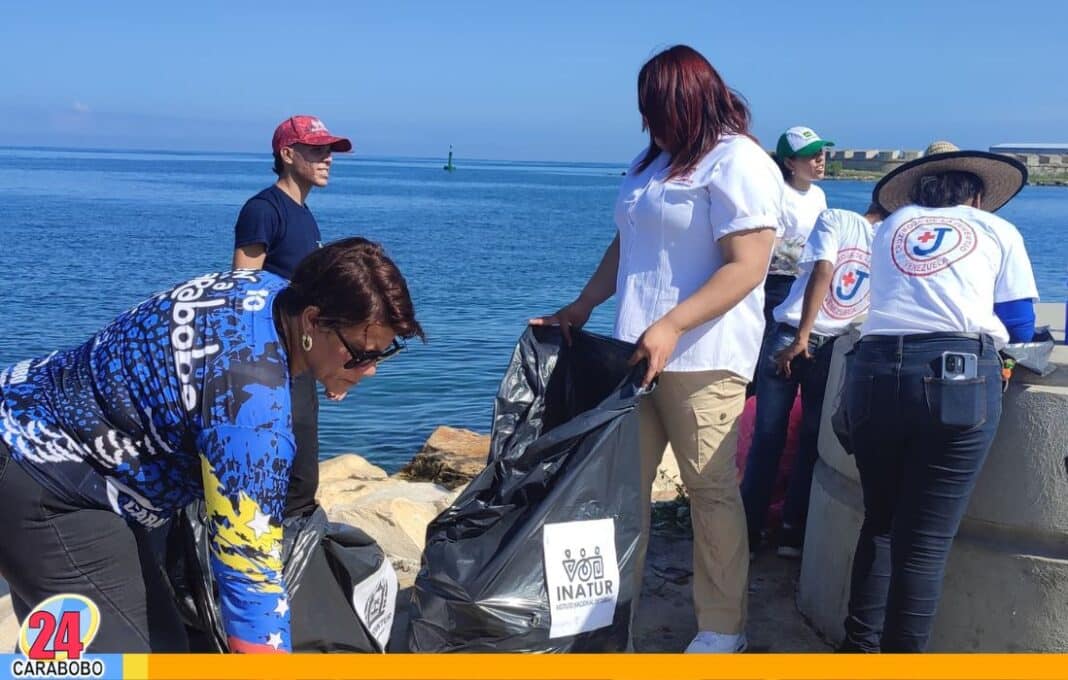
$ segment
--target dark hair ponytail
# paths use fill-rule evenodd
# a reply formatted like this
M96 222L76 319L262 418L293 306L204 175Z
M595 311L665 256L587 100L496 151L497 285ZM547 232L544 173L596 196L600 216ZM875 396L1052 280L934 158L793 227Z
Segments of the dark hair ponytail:
M921 206L934 208L955 206L967 203L976 196L982 193L984 189L983 181L975 174L963 171L950 171L931 175L923 175L912 189L910 197L913 203Z
M784 158L777 153L771 153L772 158L782 174L785 181L789 181L793 174L793 172L786 166Z

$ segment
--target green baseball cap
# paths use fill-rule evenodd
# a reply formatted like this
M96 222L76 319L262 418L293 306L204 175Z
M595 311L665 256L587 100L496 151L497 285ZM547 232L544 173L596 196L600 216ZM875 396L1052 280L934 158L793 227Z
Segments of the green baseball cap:
M810 128L802 126L796 126L788 129L781 135L777 143L776 154L782 158L813 156L826 147L834 146L834 142L822 139Z

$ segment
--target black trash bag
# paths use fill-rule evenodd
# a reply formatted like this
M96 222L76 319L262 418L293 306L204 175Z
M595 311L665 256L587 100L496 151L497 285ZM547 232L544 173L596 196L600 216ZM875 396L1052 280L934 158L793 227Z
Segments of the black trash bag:
M421 569L414 585L410 609L409 649L414 652L478 651L597 652L623 651L629 643L631 608L641 577L634 573L641 518L640 467L637 405L645 366L627 367L635 346L588 333L572 330L573 346L564 345L558 327L529 327L518 343L496 398L489 463L452 505L428 525Z
M1048 325L1036 328L1031 342L1006 344L1000 352L1007 357L1015 361L1016 365L1040 376L1045 377L1056 370L1056 365L1049 360L1055 346L1055 341Z
M375 540L360 529L338 523L331 523L321 545L323 555L333 577L313 580L310 570L304 574L304 588L319 587L339 587L345 598L305 597L304 601L315 607L307 610L315 617L317 625L303 628L325 631L329 635L344 635L345 630L351 628L350 635L356 636L356 644L348 643L352 649L341 648L344 637L324 651L367 651L384 652L389 644L398 592L398 581L391 563ZM323 613L318 604L326 601L348 605L346 610L357 617L358 627L346 627L336 630L320 620ZM309 648L307 644L302 644L298 651ZM302 626L296 626L298 635ZM299 604L300 595L294 603Z
M291 619L291 641L294 652L383 652L388 642L397 590L397 580L391 564L375 541L360 529L328 522L324 509L318 507L311 515L286 519L283 525L282 559ZM195 502L186 507L175 522L168 539L166 572L183 620L190 634L191 652L228 652L227 636L223 627L215 580L211 569L210 548L203 502Z

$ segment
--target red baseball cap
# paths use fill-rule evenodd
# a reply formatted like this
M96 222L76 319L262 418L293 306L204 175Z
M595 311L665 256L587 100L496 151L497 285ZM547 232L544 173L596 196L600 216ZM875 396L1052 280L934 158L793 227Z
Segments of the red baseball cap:
M298 115L289 118L281 123L276 129L273 136L272 147L275 153L279 152L281 148L299 143L313 146L330 145L332 151L343 152L351 151L353 145L349 139L332 135L321 120L313 116Z

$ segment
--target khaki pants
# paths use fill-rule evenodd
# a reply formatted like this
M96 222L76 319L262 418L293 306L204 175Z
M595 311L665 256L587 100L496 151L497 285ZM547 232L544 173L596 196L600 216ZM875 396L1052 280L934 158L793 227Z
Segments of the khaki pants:
M744 407L746 381L725 370L697 372L666 372L661 374L657 388L641 402L639 409L643 515L642 532L638 547L637 573L641 579L649 536L651 487L666 445L669 441L678 460L680 476L690 498L693 535L694 602L699 631L736 634L744 631L747 607L748 551L747 529L736 469L737 421Z

